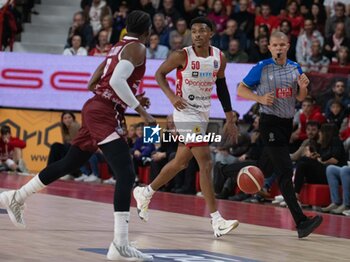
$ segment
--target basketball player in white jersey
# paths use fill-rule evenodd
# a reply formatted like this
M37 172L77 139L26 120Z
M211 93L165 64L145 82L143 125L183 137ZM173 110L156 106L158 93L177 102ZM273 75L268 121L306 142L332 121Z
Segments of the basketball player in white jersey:
M177 131L180 129L179 135L186 135L186 131L181 130L194 130L198 134L204 135L209 121L210 101L213 85L216 84L218 96L226 115L226 122L224 130L235 142L237 129L234 123L234 116L232 110L230 98L226 83L225 76L226 59L220 50L210 45L210 39L213 34L213 25L209 20L204 17L199 17L191 20L191 29L193 45L172 53L156 72L156 79L162 90L174 106L174 121ZM226 234L238 226L239 222L236 220L224 220L217 209L212 183L211 173L212 167L211 158L208 143L196 141L185 141L185 143L179 145L175 158L167 164L153 182L148 187L136 187L133 192L136 200L139 217L145 221L148 221L148 206L153 194L162 186L171 180L177 173L186 168L193 155L196 159L200 169L200 186L210 213L212 225L216 238ZM170 88L165 76L174 69L177 69L177 78L176 95Z

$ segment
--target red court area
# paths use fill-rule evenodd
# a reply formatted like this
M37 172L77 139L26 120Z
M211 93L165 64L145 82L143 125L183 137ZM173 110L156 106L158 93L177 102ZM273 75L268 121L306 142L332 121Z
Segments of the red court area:
M218 200L218 208L224 217L232 219L237 219L242 223L278 228L295 230L295 226L288 209L274 206L267 204L258 204L238 202L223 200ZM63 181L59 180L45 188L41 193L73 198L82 199L113 204L113 198L114 186L99 184L90 184L71 181ZM209 217L209 212L202 197L169 193L158 192L153 198L150 207L152 209L164 211L205 217ZM326 214L322 214L324 219L323 224L317 229L315 233L325 235L350 239L350 217ZM28 181L32 177L27 177L15 175L9 175L1 172L0 187L8 189L16 189ZM306 211L307 216L316 213L312 211ZM135 207L135 202L132 198L132 206Z

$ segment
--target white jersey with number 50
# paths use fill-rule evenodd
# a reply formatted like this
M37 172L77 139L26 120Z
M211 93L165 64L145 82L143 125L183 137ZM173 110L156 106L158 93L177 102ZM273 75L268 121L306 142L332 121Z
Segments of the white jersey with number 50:
M196 111L207 112L210 110L212 89L216 81L218 71L221 64L221 52L217 47L210 46L210 55L206 58L197 56L196 52L192 46L183 48L186 54L186 63L185 67L181 69L177 69L177 73L176 94L184 98L189 105L189 109L195 109Z

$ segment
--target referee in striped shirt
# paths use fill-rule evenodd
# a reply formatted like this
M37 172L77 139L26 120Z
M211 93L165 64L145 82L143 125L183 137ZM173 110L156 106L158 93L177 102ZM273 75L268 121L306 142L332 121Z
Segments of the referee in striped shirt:
M303 73L299 64L287 59L287 53L290 45L287 37L284 33L276 31L270 36L269 49L272 55L272 58L260 61L254 66L240 84L238 88L238 95L246 99L255 101L260 104L260 131L264 146L264 151L268 156L273 164L274 170L278 177L278 181L281 192L295 221L299 238L306 237L316 229L322 222L322 217L318 215L311 218L306 217L298 203L292 182L293 171L292 162L290 158L288 145L293 126L292 121L295 111L295 104L296 100L303 101L307 94L307 87L309 83L307 76Z

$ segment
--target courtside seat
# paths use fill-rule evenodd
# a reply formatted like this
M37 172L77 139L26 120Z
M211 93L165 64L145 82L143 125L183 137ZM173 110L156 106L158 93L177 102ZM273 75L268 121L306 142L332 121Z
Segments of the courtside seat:
M304 184L301 191L300 195L300 199L301 203L310 205L315 206L327 206L331 203L330 194L330 190L328 185L316 184Z
M100 177L103 180L109 179L112 176L109 171L107 162L99 162L98 165Z
M150 166L145 166L141 167L138 167L139 182L143 184L148 184L146 185L150 184L151 180L150 177L150 173L151 169Z

